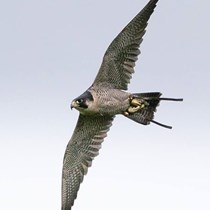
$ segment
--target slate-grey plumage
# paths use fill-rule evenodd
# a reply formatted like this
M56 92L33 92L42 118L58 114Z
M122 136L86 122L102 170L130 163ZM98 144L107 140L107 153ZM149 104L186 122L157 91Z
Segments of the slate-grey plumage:
M148 21L156 6L157 0L150 0L148 3L121 32L113 41L108 48L104 56L102 64L98 73L91 87L80 96L72 101L71 108L77 109L80 113L78 121L72 137L71 138L67 146L64 156L62 178L62 210L70 210L74 203L81 183L95 156L97 156L102 143L105 138L114 118L116 114L121 114L139 123L146 125L152 122L165 127L170 128L170 126L164 125L153 120L154 114L157 106L161 100L169 100L180 101L183 99L161 98L161 93L157 92L147 93L139 93L133 94L126 92L128 83L130 82L131 76L134 71L134 67L140 53L139 47L143 39L142 38L145 33L145 29Z

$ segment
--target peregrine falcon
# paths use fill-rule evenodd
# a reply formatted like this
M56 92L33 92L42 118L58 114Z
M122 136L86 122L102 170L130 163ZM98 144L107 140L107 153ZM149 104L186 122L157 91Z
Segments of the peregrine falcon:
M130 22L119 34L112 42L105 53L100 69L92 85L81 95L72 101L71 108L77 109L80 113L76 127L66 149L63 162L62 181L62 210L70 210L72 207L76 198L81 183L85 174L87 174L88 168L91 166L93 158L98 155L101 145L109 130L116 115L120 114L138 123L145 125L152 123L154 123L167 128L173 128L153 120L154 114L160 101L164 100L177 101L182 101L182 99L166 98L161 97L161 92L134 93L130 93L126 91L131 78L134 71L134 67L140 53L139 48L146 30L147 23L156 6L158 0L150 0L147 4Z

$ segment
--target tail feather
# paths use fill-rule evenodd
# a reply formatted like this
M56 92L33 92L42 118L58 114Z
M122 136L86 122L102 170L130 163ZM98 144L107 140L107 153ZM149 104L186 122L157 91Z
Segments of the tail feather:
M174 101L183 101L183 99L166 98L162 98L159 96L163 95L159 92L152 92L148 93L138 93L132 94L133 97L138 98L147 102L148 105L136 112L125 116L132 120L141 124L146 125L150 124L150 122L154 123L160 126L171 129L172 127L158 122L153 120L154 118L154 112L156 112L156 109L159 104L159 103L161 100Z

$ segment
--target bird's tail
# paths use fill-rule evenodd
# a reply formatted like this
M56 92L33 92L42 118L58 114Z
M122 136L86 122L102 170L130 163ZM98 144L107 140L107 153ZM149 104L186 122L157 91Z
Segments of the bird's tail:
M143 105L138 111L131 113L127 112L127 116L126 114L125 116L134 121L140 123L144 125L148 125L151 122L163 127L171 129L172 127L158 122L153 120L154 116L154 112L156 111L156 108L159 104L159 102L164 100L167 101L183 101L183 99L177 98L179 99L171 98L163 98L159 96L163 95L159 92L151 92L147 93L138 93L132 94L132 98L131 100L135 99L134 103L140 101L141 105L142 103ZM132 105L132 100L131 102L131 107Z

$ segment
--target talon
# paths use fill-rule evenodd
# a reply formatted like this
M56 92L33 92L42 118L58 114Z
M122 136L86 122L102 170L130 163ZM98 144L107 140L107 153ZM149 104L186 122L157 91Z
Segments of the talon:
M128 108L128 113L134 113L140 110L141 108L141 106L132 107L132 106Z
M130 101L130 106L124 114L126 115L124 116L126 116L132 113L138 112L139 110L144 108L149 105L148 102L145 101L145 100L138 98L134 98L136 97L132 95L129 97Z
M130 103L132 104L130 105L137 106L141 106L141 101L139 99L133 98Z

